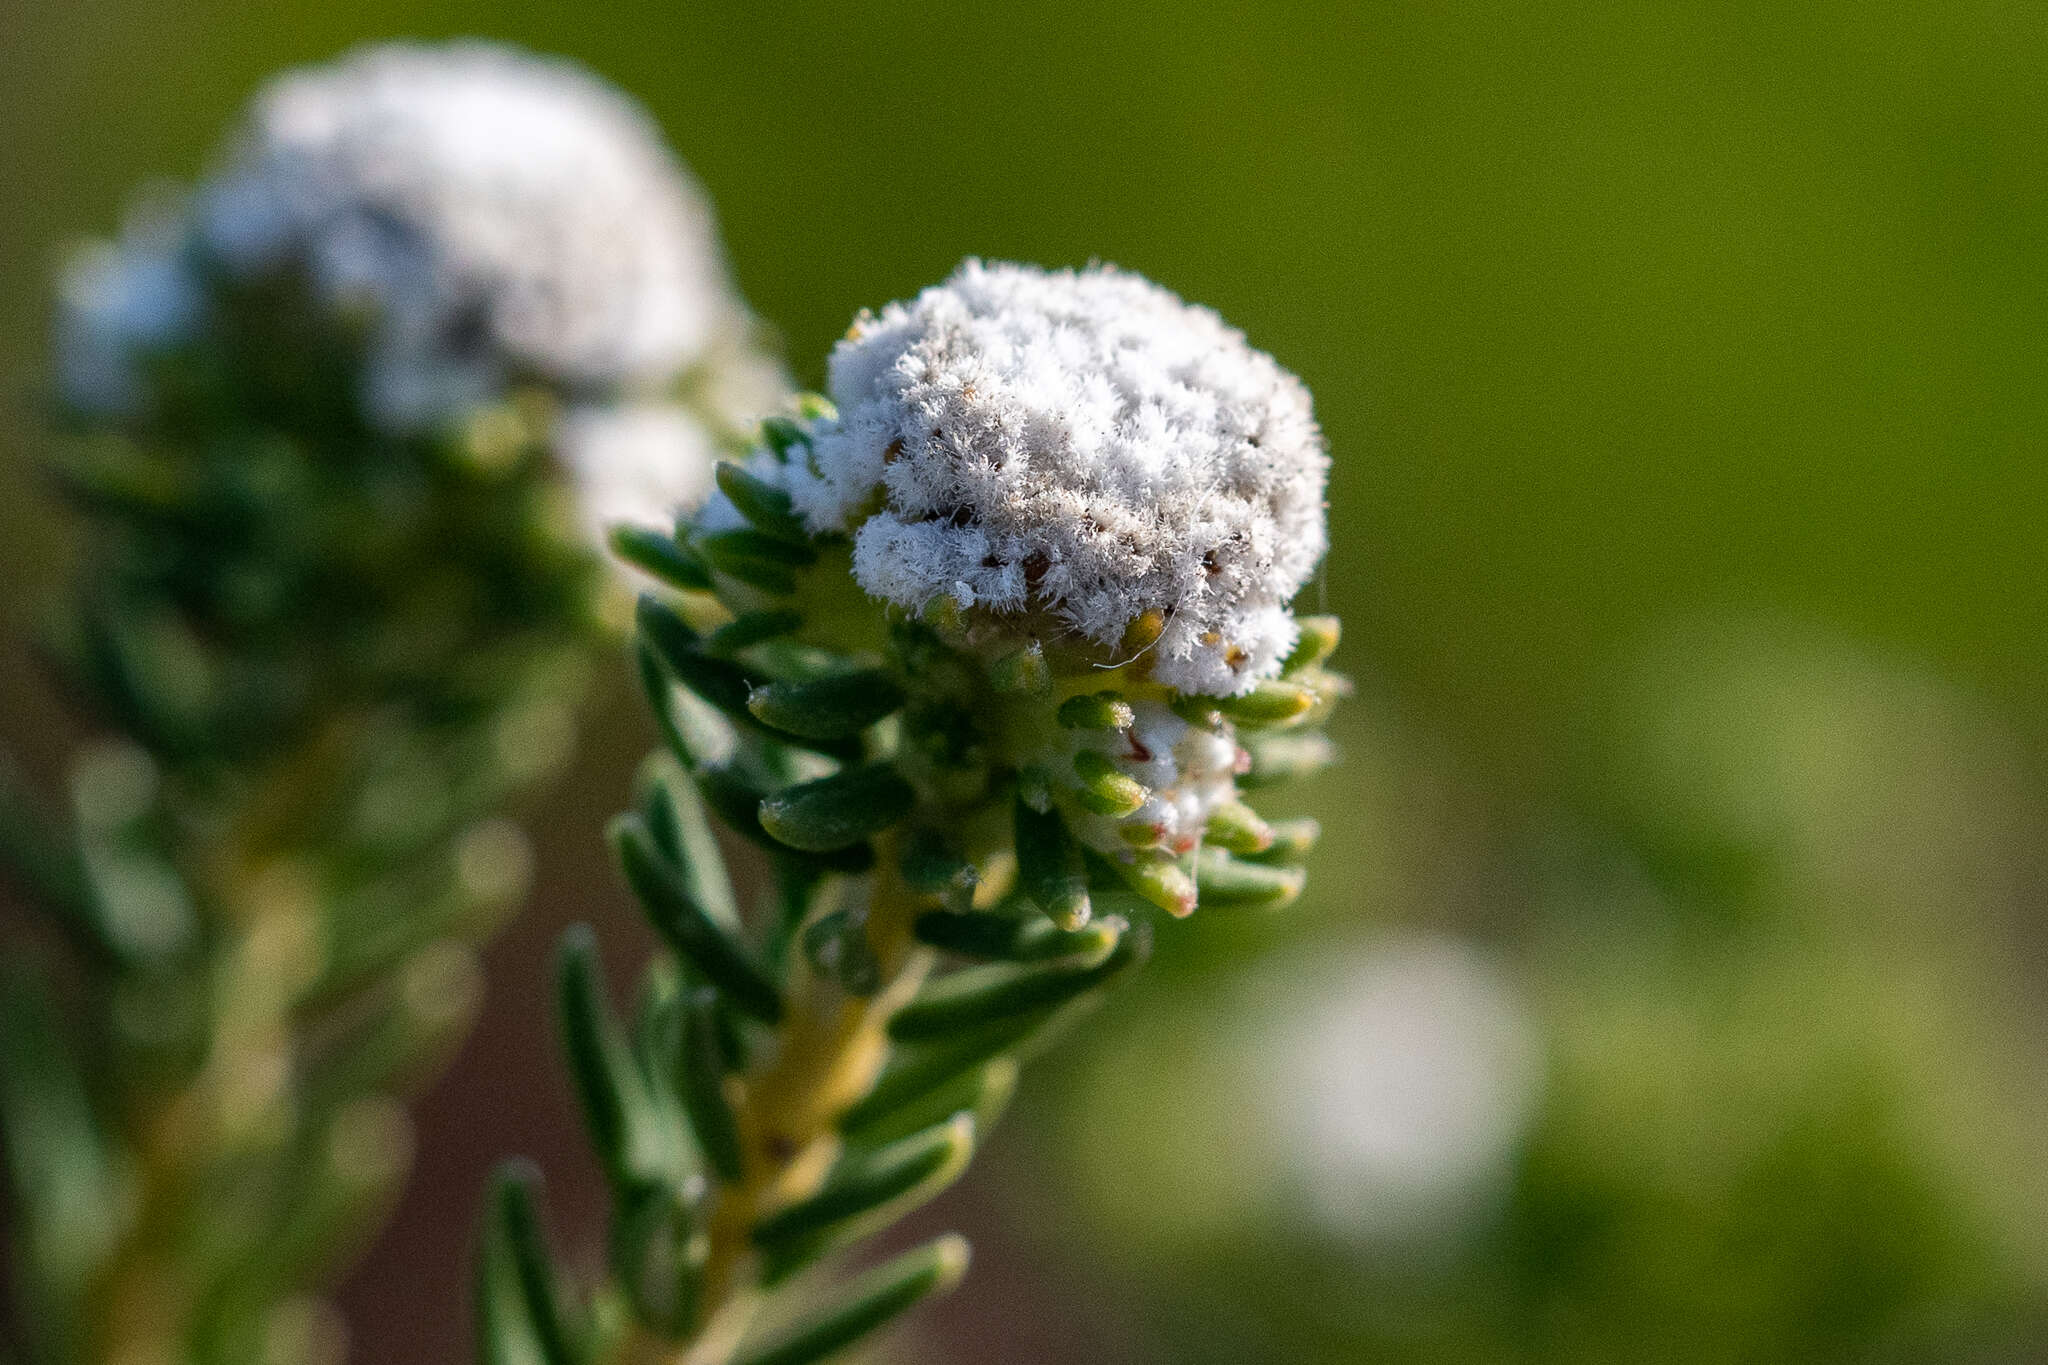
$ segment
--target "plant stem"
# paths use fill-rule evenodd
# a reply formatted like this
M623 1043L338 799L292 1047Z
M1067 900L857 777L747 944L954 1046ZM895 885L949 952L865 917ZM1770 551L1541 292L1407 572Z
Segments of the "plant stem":
M130 1096L124 1123L135 1136L133 1221L86 1301L91 1321L85 1337L89 1361L120 1365L177 1361L184 1356L203 1284L195 1283L179 1244L181 1228L202 1191L208 1168L242 1142L284 1140L296 1116L290 1111L293 1053L290 1012L297 983L311 978L319 939L310 884L276 875L339 778L350 731L340 723L281 761L245 794L216 839L198 833L183 842L198 851L185 868L195 893L220 926L220 937L197 976L208 1032L204 1061L184 1085L169 1093ZM275 1119L286 1131L261 1131Z
M751 1232L761 1217L816 1192L840 1153L837 1117L871 1089L887 1057L887 1020L916 993L931 965L931 953L916 944L911 930L919 903L900 882L895 836L878 839L866 930L885 983L873 996L853 996L795 954L788 1011L780 1027L772 1060L760 1072L728 1080L743 1141L744 1171L740 1182L719 1188L707 1218L709 1249L703 1282L704 1326L691 1343L679 1345L636 1332L622 1356L629 1365L727 1365L756 1308L746 1274L752 1255Z

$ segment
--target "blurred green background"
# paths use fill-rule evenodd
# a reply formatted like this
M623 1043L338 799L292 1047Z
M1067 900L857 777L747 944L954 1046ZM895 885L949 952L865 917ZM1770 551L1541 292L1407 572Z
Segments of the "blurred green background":
M2048 1354L2041 935L2048 640L2048 9L2018 0L1925 3L931 5L166 4L0 0L1 581L17 637L65 549L32 479L48 269L65 239L111 229L138 181L194 175L232 111L269 72L376 36L483 34L577 57L648 103L717 199L739 280L809 383L852 314L938 280L962 255L1131 266L1220 311L1309 382L1336 455L1326 602L1347 620L1350 762L1304 801L1332 826L1307 903L1289 918L1173 928L1154 971L1043 1071L983 1170L936 1213L978 1235L977 1278L894 1357L935 1361L2035 1360ZM426 1107L416 1199L350 1290L360 1361L460 1359L463 1253L480 1169L499 1150L554 1146L568 1240L588 1204L536 994L553 925L621 914L594 837L646 735L615 699L572 782L541 810L542 902L496 954L486 1034ZM65 733L22 649L0 668L0 731L47 767Z

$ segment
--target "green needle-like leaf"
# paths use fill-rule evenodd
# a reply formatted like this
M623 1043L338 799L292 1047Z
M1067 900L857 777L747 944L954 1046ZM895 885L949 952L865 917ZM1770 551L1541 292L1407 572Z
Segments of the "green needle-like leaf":
M751 474L739 465L729 461L722 461L716 466L715 479L718 487L757 531L774 538L799 545L807 544L809 538L800 517L794 512L790 496L786 491Z
M644 817L664 858L676 869L690 895L712 918L731 931L739 925L737 902L724 860L697 787L664 756L658 756L642 771L646 789L642 802Z
M926 1130L962 1112L974 1115L978 1142L984 1142L1012 1097L1021 1069L1014 1057L1001 1056L964 1070L944 1084L889 1113L845 1135L857 1146L877 1147Z
M839 1119L840 1131L849 1138L862 1138L892 1121L898 1114L1012 1048L1021 1045L1053 1016L1053 1010L1045 1010L956 1035L895 1060L884 1072L867 1096L850 1107Z
M480 1357L490 1365L578 1365L579 1356L566 1329L557 1288L535 1204L538 1174L529 1163L514 1161L501 1166L495 1175L486 1228L478 1298Z
M787 417L778 415L767 418L761 423L761 438L779 460L786 460L792 451L800 447L810 447L811 438L807 430L797 422ZM802 401L807 408L822 404L824 410L831 410L829 402L815 395L806 395ZM815 417L825 415L823 410L806 412L806 416Z
M71 940L95 960L108 963L119 957L121 944L104 919L73 838L41 809L10 760L0 755L0 871L11 872L21 886L57 921Z
M705 649L714 654L728 657L750 647L794 633L804 624L802 614L787 610L764 610L745 613L713 631L705 640Z
M642 592L635 601L635 626L641 638L654 648L658 658L667 663L677 656L693 653L698 647L699 635L666 600L654 592Z
M674 678L719 711L744 719L752 719L746 705L754 682L739 664L700 651L701 642L695 631L664 603L651 594L642 594L635 613L641 638L652 646L662 665Z
M1062 928L1075 929L1086 923L1091 913L1085 870L1079 848L1068 833L1063 819L1056 810L1038 811L1020 796L1014 804L1014 832L1020 890L1045 914Z
M859 1278L836 1296L836 1302L778 1342L740 1356L737 1365L817 1365L881 1328L929 1295L951 1289L965 1275L970 1255L966 1241L950 1233L895 1259Z
M695 1328L700 1313L704 1270L708 1257L708 1239L685 1199L670 1187L655 1184L631 1192L619 1203L611 1235L611 1264L615 1278L622 1285L637 1317L669 1338L680 1338Z
M1040 916L1019 917L995 912L935 910L922 913L914 923L914 935L925 945L964 956L996 961L1033 962L1078 956L1100 951L1101 937L1089 927L1066 931Z
M725 1090L725 1056L720 1041L714 998L709 991L695 991L681 1003L679 1023L681 1034L677 1050L675 1088L707 1166L722 1182L734 1183L743 1176L743 1154L740 1131Z
M613 552L629 564L677 590L709 591L713 585L709 569L698 556L682 547L670 533L638 526L620 525L609 530L608 541Z
M14 1194L35 1237L33 1248L38 1264L59 1279L72 1280L97 1263L118 1232L123 1195L106 1139L93 1107L85 1073L75 1059L44 978L26 961L0 963L0 1138L0 1152L8 1160Z
M905 700L901 689L886 671L877 669L849 672L806 681L771 683L754 689L746 705L752 716L777 730L808 739L824 741L849 739L897 710Z
M971 1115L961 1112L944 1123L875 1151L845 1159L817 1193L758 1222L751 1235L769 1263L771 1283L836 1246L875 1230L937 1194L963 1171L973 1151L975 1124Z
M890 1037L903 1042L932 1041L960 1031L1025 1015L1061 1004L1104 982L1130 964L1136 952L1126 947L1127 929L1121 920L1106 920L1075 932L1074 937L1094 940L1070 962L1023 968L1003 966L962 970L933 982L889 1021Z
M779 1021L782 1011L781 994L722 925L718 924L690 893L680 873L661 854L642 819L629 814L613 821L607 832L631 888L653 922L677 953L740 1010L769 1024Z
M760 801L759 822L773 837L792 848L812 852L829 852L857 844L899 822L911 811L916 794L890 764L878 763L789 787Z
M785 569L804 568L815 562L818 553L804 540L789 540L753 529L733 529L706 533L697 537L695 542L716 567L727 572L734 572L734 567L772 566Z
M576 924L564 933L557 955L557 997L565 1051L592 1140L614 1187L629 1187L646 1177L653 1163L648 1100L642 1082L606 1000L594 934L587 925Z

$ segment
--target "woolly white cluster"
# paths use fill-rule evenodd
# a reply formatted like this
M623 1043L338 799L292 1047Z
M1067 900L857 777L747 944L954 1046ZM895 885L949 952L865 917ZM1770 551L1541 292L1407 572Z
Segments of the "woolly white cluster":
M1249 759L1226 722L1219 731L1189 724L1158 702L1143 701L1133 705L1134 724L1115 733L1085 732L1086 742L1108 756L1120 770L1145 786L1150 794L1136 813L1120 818L1082 814L1075 823L1076 832L1099 851L1125 861L1137 850L1155 850L1177 856L1192 852L1201 844L1211 813L1237 797L1236 778L1249 769Z
M55 329L56 379L60 399L77 414L117 420L139 419L150 407L147 369L151 359L188 337L203 313L203 299L183 256L183 219L180 206L165 198L142 200L131 213L119 240L84 244L68 259L59 278Z
M258 96L221 169L200 197L199 230L204 248L231 274L248 277L302 269L324 304L368 324L365 405L378 422L400 432L427 429L526 376L576 395L666 386L746 317L728 280L705 196L664 146L649 118L624 96L578 67L485 44L389 45L363 49L327 66L286 73Z
M1209 310L1191 305L1141 277L1106 266L1063 272L969 260L946 283L859 320L831 357L830 389L840 413L815 425L810 459L784 466L780 475L814 531L853 531L855 574L869 594L915 608L941 595L997 612L1046 607L1085 637L1113 648L1145 611L1165 613L1150 672L1158 681L1196 694L1235 695L1275 669L1296 635L1288 605L1325 550L1324 489L1328 460L1306 387Z

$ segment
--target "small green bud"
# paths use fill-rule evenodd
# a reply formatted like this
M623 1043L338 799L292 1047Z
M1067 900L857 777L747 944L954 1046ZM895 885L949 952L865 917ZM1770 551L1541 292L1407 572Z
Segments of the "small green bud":
M1133 619L1127 627L1120 643L1121 655L1127 658L1142 654L1156 644L1165 631L1166 615L1160 608L1149 608Z
M912 839L901 860L900 871L906 886L920 895L949 899L970 895L979 882L979 875L974 866L938 836L926 831Z
M1236 907L1279 910L1297 899L1305 887L1306 873L1299 868L1238 860L1220 847L1201 850L1197 860L1197 881L1202 902L1213 907Z
M1177 917L1185 917L1195 910L1198 898L1194 876L1177 861L1141 856L1129 863L1118 861L1114 865L1127 884L1147 901Z
M881 969L866 936L865 919L841 910L825 915L806 926L801 936L807 960L819 975L836 982L850 994L863 997L873 996L881 987Z
M1021 695L1042 693L1051 686L1052 675L1041 646L1035 641L995 660L989 667L990 685L1000 693Z
M1272 823L1269 827L1273 835L1273 842L1254 857L1257 862L1287 865L1298 864L1311 852L1321 833L1320 824L1311 817Z
M1302 718L1315 708L1319 700L1315 691L1297 683L1279 680L1266 680L1242 696L1216 699L1213 703L1214 709L1241 727L1254 728L1283 726Z
M1149 794L1145 786L1119 769L1111 759L1097 750L1081 750L1074 758L1073 767L1081 785L1074 795L1083 806L1094 813L1119 818L1133 814L1143 806Z
M1131 727L1135 718L1132 706L1113 690L1076 696L1062 703L1056 714L1059 725L1068 729L1098 731L1121 731Z
M1253 810L1242 802L1229 801L1218 804L1210 813L1205 832L1208 841L1234 854L1246 855L1260 853L1271 847L1275 837L1273 829Z
M1280 672L1283 678L1292 676L1325 661L1338 646L1341 636L1341 623L1336 616L1310 616L1297 619L1298 637L1295 647L1283 661Z
M1240 786L1247 788L1271 786L1307 778L1334 764L1336 757L1335 747L1327 735L1317 731L1245 736L1244 741L1252 766L1240 779Z

